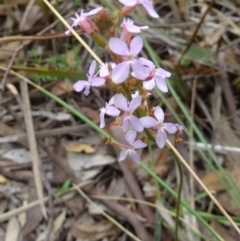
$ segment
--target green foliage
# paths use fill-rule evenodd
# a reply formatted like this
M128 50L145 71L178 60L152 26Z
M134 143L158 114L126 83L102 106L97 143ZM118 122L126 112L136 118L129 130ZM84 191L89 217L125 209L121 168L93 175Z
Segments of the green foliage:
M62 196L67 192L71 184L71 181L70 180L66 180L60 188L59 191L59 195Z

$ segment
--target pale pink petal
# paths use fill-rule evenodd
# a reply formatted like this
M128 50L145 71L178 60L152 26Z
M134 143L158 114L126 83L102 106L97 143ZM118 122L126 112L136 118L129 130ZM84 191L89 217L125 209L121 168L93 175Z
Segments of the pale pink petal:
M147 146L148 145L140 140L138 140L134 142L133 145L134 149L138 149L143 148Z
M74 90L78 92L82 91L88 84L89 86L89 82L87 81L80 80L76 82L73 86Z
M149 67L152 71L155 67L155 66L153 62L143 57L140 57L139 60L142 64L143 65Z
M90 77L92 77L94 74L97 64L98 63L94 60L93 60L90 66L89 71L90 72L88 72Z
M147 0L143 0L142 3L142 4L150 16L154 18L158 18L159 16L155 10L154 11L153 3L151 1Z
M101 7L94 9L88 12L89 13L84 13L85 16L90 16L95 14L102 10L102 7Z
M114 96L112 97L111 98L109 101L108 105L114 105Z
M123 56L129 55L129 49L127 45L122 39L114 37L112 37L111 39L110 37L109 43L109 47L112 52L118 55Z
M139 29L144 29L142 30L147 29L150 27L148 26L138 26Z
M115 108L116 106L119 110L120 109L124 111L127 111L128 109L128 102L126 98L121 94L116 94L114 97L114 102Z
M141 51L143 47L143 41L141 37L139 36L137 36L133 38L130 43L130 52L134 57L138 55Z
M128 6L132 6L136 5L138 1L136 0L119 0L119 3L120 1L123 5Z
M99 87L100 86L104 85L104 84L106 80L103 78L97 77L93 77L91 80L91 86Z
M109 75L109 73L108 64L104 64L100 66L99 76L101 77L105 77Z
M157 134L156 137L156 141L157 145L161 148L163 148L167 139L167 135L166 132L160 129L159 129Z
M125 28L129 31L127 32L136 33L140 33L141 31L139 27L135 25L125 25Z
M158 68L157 71L157 75L159 75L165 78L169 78L171 75L171 73L161 68Z
M105 123L104 116L105 118L105 113L106 112L102 111L100 113L100 128L104 128L105 127Z
M158 121L158 122L163 123L164 119L164 113L161 107L158 106L156 107L155 108L154 114L156 118Z
M106 109L106 113L111 116L115 116L113 117L119 116L120 112L118 109L113 106L108 106Z
M143 81L143 87L148 90L152 90L155 86L156 85L155 82L154 78L150 80Z
M177 128L175 124L171 123L165 123L164 122L163 127L168 133L172 134L176 132L177 130Z
M141 122L137 117L132 115L130 118L131 125L133 129L139 132L142 132L143 130L143 126Z
M147 116L145 117L140 118L140 120L142 124L145 128L150 128L156 126L158 124L156 120L157 119L152 118L154 117Z
M123 118L122 129L123 127L124 132L128 131L129 129L129 119L127 118Z
M165 79L160 76L156 75L155 74L155 78L156 84L159 90L161 90L163 92L168 92L168 89Z
M140 162L140 158L138 154L137 155L136 151L132 150L130 153L131 157L134 162L138 164Z
M139 78L137 79L144 80L146 78L148 74L145 68L140 62L141 61L135 60L133 60L131 64L134 74L134 77Z
M129 108L128 108L131 113L133 113L140 105L141 107L141 102L142 98L140 95L138 96L137 97L132 99L129 105Z
M90 91L90 85L86 85L84 93L85 95L89 95Z
M129 149L124 149L126 150L122 150L119 157L119 161L121 161L125 160L129 152Z
M130 145L132 145L133 144L137 134L136 131L132 130L129 130L126 134L125 138Z
M113 69L111 77L113 82L117 84L123 83L129 76L130 68L130 63L127 61L125 61L119 64Z

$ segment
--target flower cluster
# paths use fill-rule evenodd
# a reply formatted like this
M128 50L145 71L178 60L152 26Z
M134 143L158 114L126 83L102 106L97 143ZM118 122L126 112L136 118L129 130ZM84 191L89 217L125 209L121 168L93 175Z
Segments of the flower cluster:
M90 93L90 87L97 87L106 86L109 88L114 88L118 91L100 111L100 127L105 128L105 114L116 118L112 125L120 125L126 134L125 138L129 145L125 145L115 142L112 143L124 148L120 154L119 161L124 160L128 154L137 163L141 160L135 149L144 148L147 144L140 140L135 140L138 133L146 132L145 141L154 141L160 148L164 147L168 134L178 133L178 138L182 133L182 128L179 124L167 123L164 122L164 113L161 107L157 106L150 109L148 103L149 91L156 87L163 92L167 92L168 88L166 82L166 78L170 78L171 74L162 68L156 68L153 62L143 57L138 57L143 47L143 39L139 36L133 36L134 34L139 33L143 30L148 29L148 26L136 26L132 20L124 17L122 23L119 22L120 18L113 21L119 25L113 24L108 34L100 36L96 23L88 17L106 10L98 8L87 13L82 11L80 15L76 14L76 18L72 18L73 22L71 28L75 27L79 25L83 31L90 35L93 39L100 38L106 40L108 51L112 58L112 62L100 65L98 71L96 71L97 63L94 59L90 65L87 76L87 80L80 80L75 83L73 87L78 92L84 91L85 96ZM113 15L110 19L114 19L114 16L118 18L135 9L138 5L142 5L152 17L157 18L158 16L150 0L119 0L124 6L122 10L117 14ZM102 16L109 16L109 13L99 15L98 20ZM121 29L121 35L117 35L117 28ZM101 19L101 23L104 23L104 19ZM65 33L69 34L70 30ZM131 94L136 90L135 94Z

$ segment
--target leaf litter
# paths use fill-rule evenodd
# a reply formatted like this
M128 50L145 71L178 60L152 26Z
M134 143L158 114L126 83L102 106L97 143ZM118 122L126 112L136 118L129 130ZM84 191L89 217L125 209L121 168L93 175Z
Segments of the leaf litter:
M150 236L154 236L154 226L144 209L133 203L120 201L120 197L131 197L139 199L139 191L143 198L167 209L175 208L175 203L164 190L160 189L162 196L159 201L156 197L157 191L155 183L144 171L127 159L124 164L130 172L126 173L124 167L117 162L118 150L106 145L103 137L88 128L83 128L78 131L70 129L83 123L42 94L30 89L31 110L37 140L45 144L38 147L41 158L41 172L43 183L50 182L52 195L46 205L48 219L44 220L39 206L25 211L26 223L21 223L19 215L11 215L0 228L0 240L17 240L20 234L38 241L43 240L48 236L50 240L71 240L118 240L125 235L76 193L63 200L57 195L66 180L70 180L74 174L79 180L93 182L88 188L97 188L110 197L116 198L126 211L130 208L143 221ZM224 1L216 3L207 17L187 53L181 63L181 81L174 77L171 81L186 106L190 106L191 102L189 97L192 92L193 79L197 77L197 98L193 118L210 144L234 147L239 147L239 113L232 111L239 109L239 58L239 13L234 11L239 5L239 1ZM72 37L65 37L62 39L34 40L16 55L13 65L13 69L28 67L37 73L25 72L28 78L40 84L83 113L95 122L99 123L99 103L105 103L114 92L106 88L87 97L74 93L72 78L66 78L68 72L70 77L76 69L74 64L77 58L79 63L75 78L87 68L90 62L88 53L81 48L72 50L71 46L75 43ZM165 66L174 69L196 26L206 5L201 1L196 1L199 6L187 8L183 1L178 1L179 7L185 14L179 14L177 4L159 0L154 2L161 16L160 22L150 22L143 12L138 13L141 17L141 25L153 25L154 31L146 30L146 36ZM4 172L0 173L1 192L0 197L1 204L0 215L10 212L37 199L33 181L31 158L28 140L19 138L6 140L8 146L1 144L0 167ZM53 18L47 10L37 2L28 10L29 1L19 0L0 4L1 36L33 36L50 24ZM6 88L0 88L1 112L0 127L0 138L19 136L26 133L26 127L23 123L21 102ZM216 193L216 197L225 209L233 216L240 217L240 211L216 176L203 161L198 153L194 150L194 168L207 186ZM150 157L146 149L140 154L143 162L154 169L159 176L176 189L177 185L173 159L168 153L153 146L153 158ZM232 179L240 190L240 164L239 153L225 151L217 154L220 162ZM10 41L0 45L0 65L8 65L15 50L23 43L19 41ZM232 228L209 219L212 227L220 233L225 240L237 240ZM222 88L221 94L216 95L217 88L223 84L218 77L221 70L224 74L231 89ZM65 2L59 2L61 13L70 15L80 7L68 2L67 13L63 10ZM110 209L98 200L94 201L120 222L126 221L116 214L116 210ZM197 209L208 213L207 197L196 201ZM67 166L66 170L61 169L44 150L44 145L48 147L51 154L57 157L59 162ZM109 118L105 129L120 140L122 134L108 125L113 119ZM19 80L9 74L6 82L14 84L19 92ZM166 95L175 110L185 122L176 102L172 102L172 96ZM188 160L188 138L185 134L183 145L186 158ZM153 92L152 105L163 105L157 95ZM220 53L224 53L224 66L220 66L216 56ZM168 240L173 240L170 232L163 228L163 236ZM49 30L49 32L63 32L64 28L60 25ZM172 217L161 215L170 226L174 225ZM40 75L40 70L44 66L50 73L46 76ZM99 3L90 1L85 7L93 8ZM129 174L137 185L127 182ZM202 191L195 185L195 197ZM210 213L218 214L216 208L211 208ZM175 120L169 112L167 118L171 121ZM44 196L48 195L46 186L44 186ZM215 129L211 124L214 119ZM60 132L51 134L56 129ZM125 227L129 227L128 223L124 222ZM55 60L49 57L55 55ZM37 134L45 131L44 135ZM234 98L235 102L228 101ZM26 20L22 20L25 14ZM221 178L221 172L217 170ZM68 167L70 172L66 173ZM18 178L24 176L28 178Z

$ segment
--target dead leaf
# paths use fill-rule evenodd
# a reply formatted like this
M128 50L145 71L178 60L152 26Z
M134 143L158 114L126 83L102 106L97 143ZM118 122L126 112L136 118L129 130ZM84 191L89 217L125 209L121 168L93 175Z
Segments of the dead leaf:
M5 177L0 174L0 184L5 184L7 180Z
M83 114L94 122L98 122L99 120L99 111L97 110L98 111L91 109L93 108L85 107L81 107L80 109Z
M70 81L61 81L57 82L53 87L52 86L51 93L57 96L60 96L67 93L71 93L73 90L73 85L74 83Z
M1 46L0 49L0 60L5 60L11 57L16 49L21 45L21 42L19 41L13 41L15 42L10 42ZM22 54L22 51L21 52Z
M220 181L219 182L219 178L222 178L223 176L222 172L218 170L218 171L213 172L209 172L204 175L202 179L202 181L210 191L214 191L216 192L224 190L224 188Z
M211 220L211 227L222 237L224 241L236 241L238 239L237 236L235 237L234 238L232 234L231 236L230 230L225 228L219 223L213 220Z
M78 141L73 141L69 143L65 146L65 150L71 152L75 152L79 153L84 152L87 154L91 154L95 152L95 151L92 147L92 146L87 144L81 143Z
M86 213L84 213L80 218L79 220L75 221L72 222L71 228L71 232L72 236L81 240L95 241L100 240L101 240L115 234L118 231L115 225L110 222L106 220L103 220L98 222L94 221L92 217L88 216L90 215Z
M20 229L19 224L19 222L18 222L16 217L12 217L9 221L7 227L5 241L17 241L18 239Z
M23 230L24 234L27 235L31 233L39 224L41 221L43 217L43 216L40 205L39 205L27 211L26 219L26 223ZM38 196L37 195L35 186L32 179L31 183L30 181L30 186L29 203L34 201L38 200Z
M64 209L57 217L54 221L52 229L50 236L52 240L57 240L57 237L59 232L63 226L63 224L66 218L66 209Z

